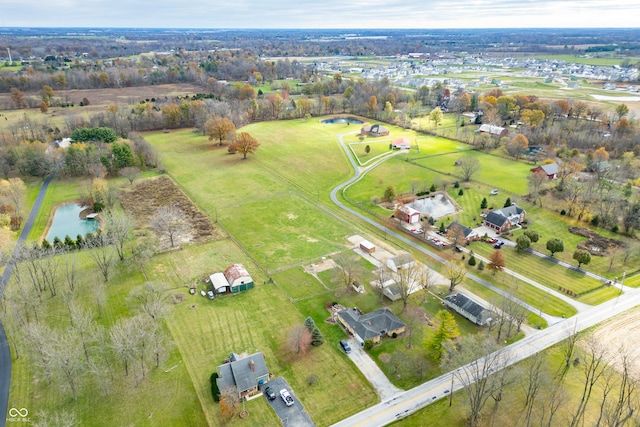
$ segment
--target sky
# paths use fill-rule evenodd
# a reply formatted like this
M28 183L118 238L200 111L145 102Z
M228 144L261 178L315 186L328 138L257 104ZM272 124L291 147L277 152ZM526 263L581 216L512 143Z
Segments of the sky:
M0 27L133 27L156 28L366 28L370 29L391 28L570 28L615 28L640 26L640 0L361 0L127 0L3 0L0 4Z

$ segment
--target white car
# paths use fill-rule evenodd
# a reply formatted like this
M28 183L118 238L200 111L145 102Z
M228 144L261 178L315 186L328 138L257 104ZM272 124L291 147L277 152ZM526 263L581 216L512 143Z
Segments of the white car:
M492 191L491 189L490 195L498 195L499 191L498 189L493 189Z
M294 401L287 389L281 389L280 391L280 395L287 407L288 406L292 406L294 403Z

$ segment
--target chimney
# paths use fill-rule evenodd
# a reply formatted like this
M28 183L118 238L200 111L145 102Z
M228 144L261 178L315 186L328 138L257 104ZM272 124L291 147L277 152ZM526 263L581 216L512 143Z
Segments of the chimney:
M251 371L254 372L255 372L255 364L253 360L251 359L250 358L250 363Z

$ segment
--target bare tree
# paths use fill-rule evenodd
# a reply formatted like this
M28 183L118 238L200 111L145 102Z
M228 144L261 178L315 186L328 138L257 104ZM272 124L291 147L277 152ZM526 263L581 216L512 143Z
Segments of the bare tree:
M34 427L48 427L52 426L61 427L75 427L80 425L80 422L77 418L75 412L71 412L64 410L51 412L47 412L43 410L38 410L35 414L35 416L30 418L30 424Z
M565 376L569 368L574 355L575 349L579 336L577 329L577 321L572 332L570 332L563 344L563 358L564 362L560 370L559 376L562 378Z
M467 272L464 266L457 264L449 263L445 263L445 270L444 275L450 280L449 292L453 292L456 286L461 283L466 276Z
M175 206L165 206L159 208L150 221L149 227L157 234L160 239L168 239L171 248L175 247L176 244L181 242L186 241L190 238L191 230L190 224L184 212L179 208Z
M82 357L82 347L78 339L73 333L67 332L59 332L51 330L52 336L48 346L44 347L43 351L46 353L51 362L52 370L52 374L58 377L61 382L71 393L74 401L77 400L79 390L83 376L85 364Z
M470 181L473 176L481 169L480 163L477 157L467 155L459 159L458 163L460 169L462 173L462 177L465 182Z
M464 385L464 390L466 394L470 410L469 417L469 426L475 427L478 423L481 412L492 394L499 390L501 382L499 375L497 380L492 374L501 370L508 364L504 352L498 350L494 340L485 334L478 334L471 336L463 337L456 348L446 352L447 358L443 359L443 367L448 370L453 370L455 378Z
M375 288L379 293L380 301L382 301L384 294L384 288L386 283L390 280L392 276L391 271L385 265L381 265L375 270L376 280L376 284Z
M421 265L414 261L414 262L399 269L395 275L395 280L400 292L400 298L403 303L403 312L405 311L411 294L421 289L420 281L423 275Z
M148 260L152 258L155 253L157 247L159 242L155 236L145 236L145 237L138 239L134 244L132 248L132 254L133 260L136 265L142 273L146 281L148 278L144 266Z
M113 245L113 238L106 233L99 233L90 239L85 240L85 247L90 250L88 252L90 257L98 267L103 277L105 283L108 281L113 267L115 264L115 249Z
M287 337L287 349L296 354L305 354L310 345L312 340L312 336L310 330L303 324L299 324L301 325L296 325L292 328L290 330Z
M123 211L110 210L103 215L106 227L106 231L116 249L118 256L121 261L125 259L125 253L124 246L129 240L133 227L133 221L130 215Z
M119 175L127 179L130 183L131 186L135 180L139 177L141 172L139 168L137 167L131 166L130 166L122 168L119 172Z
M356 279L357 280L362 274L362 268L358 263L359 257L355 256L351 251L341 253L334 258L334 260L341 270L341 274L346 291L349 291L350 287Z
M637 412L640 406L640 399L637 395L639 382L631 376L631 368L635 365L626 348L621 348L618 352L618 364L620 367L619 378L613 401L602 408L601 412L604 416L604 425L614 427L620 427L626 424ZM606 399L602 399L604 404Z
M594 387L607 368L608 364L611 360L611 356L608 349L594 338L590 337L585 343L586 349L585 359L583 365L584 382L580 399L578 406L574 412L569 426L574 427L581 424L585 414L586 408L592 394Z
M522 373L519 377L521 386L524 391L525 395L524 410L523 415L526 423L526 427L530 427L532 419L532 414L536 399L543 385L548 382L548 378L545 377L545 373L542 353L535 353L523 362L521 366Z
M89 312L83 309L76 304L71 303L70 308L71 330L75 332L81 344L87 364L90 363L89 347L97 341L97 326L93 320Z
M536 204L538 201L541 208L542 206L542 201L540 197L540 193L543 186L549 179L543 171L537 171L527 176L529 193L529 197L532 203Z

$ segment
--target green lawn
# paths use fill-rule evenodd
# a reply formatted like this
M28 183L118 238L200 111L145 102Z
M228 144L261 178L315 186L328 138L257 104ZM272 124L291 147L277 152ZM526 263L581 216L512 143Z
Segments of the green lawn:
M302 267L296 267L272 275L272 278L277 286L288 296L295 301L301 298L313 297L314 296L326 293L329 290L322 285L314 276L304 271Z

